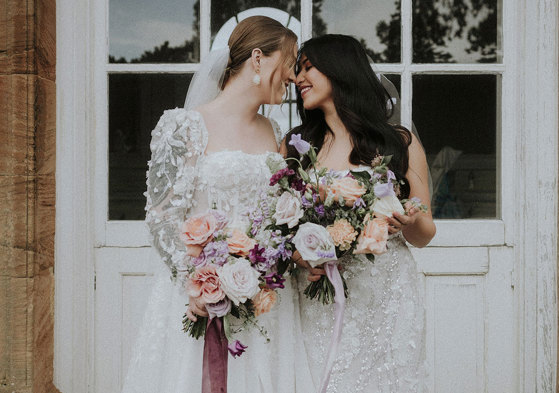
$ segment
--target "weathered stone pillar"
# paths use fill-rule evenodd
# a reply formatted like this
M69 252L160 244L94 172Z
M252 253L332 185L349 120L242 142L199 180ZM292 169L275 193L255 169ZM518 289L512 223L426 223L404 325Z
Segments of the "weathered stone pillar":
M55 63L56 57L55 0L0 0L0 392L56 392L53 383L53 329L55 189Z

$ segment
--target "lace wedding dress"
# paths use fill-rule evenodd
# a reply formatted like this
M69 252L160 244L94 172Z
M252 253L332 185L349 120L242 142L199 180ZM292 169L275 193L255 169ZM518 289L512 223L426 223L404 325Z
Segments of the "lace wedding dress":
M424 356L425 335L424 324L423 285L414 260L401 233L390 236L387 246L388 252L376 258L373 264L363 255L355 256L342 273L346 280L349 291L344 316L342 337L327 392L332 393L413 393L424 392L425 377ZM302 330L315 387L319 385L333 329L334 319L333 305L324 305L316 300L307 298L303 293L309 282L306 278L307 274L303 273L298 276Z
M185 250L178 237L177 229L186 216L215 206L228 214L230 221L239 227L246 223L245 212L258 194L268 185L271 174L266 164L267 157L279 153L250 154L239 151L224 151L205 154L208 137L201 113L182 109L165 111L152 134L152 159L149 164L146 220L153 238L153 244L159 255L158 267L153 288L123 386L122 393L197 393L201 391L203 339L195 340L182 331L182 318L189 300L178 281L171 280L169 267L179 278L184 268ZM249 348L238 358L229 357L228 393L295 393L312 392L310 372L306 364L300 329L296 283L292 286L287 280L285 289L280 290L280 301L272 311L259 317L260 322L268 332L270 343L255 329L242 332L236 337ZM276 125L276 138L279 144L281 135Z

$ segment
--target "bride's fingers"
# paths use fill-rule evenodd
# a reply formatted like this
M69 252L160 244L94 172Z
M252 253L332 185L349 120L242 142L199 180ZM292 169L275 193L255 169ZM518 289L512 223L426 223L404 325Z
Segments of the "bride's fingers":
M319 276L321 275L325 275L326 273L324 269L322 268L310 268L309 271L310 274Z
M318 281L321 277L321 275L318 275L309 273L307 277L307 280L313 282L314 282Z
M193 314L190 308L191 307L188 307L186 312L187 318L193 322L196 322L197 320L196 316Z

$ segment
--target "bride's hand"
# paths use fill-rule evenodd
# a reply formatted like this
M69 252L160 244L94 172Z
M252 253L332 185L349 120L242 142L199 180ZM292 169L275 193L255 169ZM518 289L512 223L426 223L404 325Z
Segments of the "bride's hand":
M389 233L392 234L398 233L400 231L406 226L413 225L418 217L420 215L416 214L420 211L417 208L413 207L410 208L410 204L406 206L407 213L404 215L394 212L392 217L387 217L386 219L389 225Z
M204 317L208 317L209 315L206 310L204 304L200 302L195 298L191 297L189 297L189 304L187 308L186 314L188 318L189 319L193 322L197 322L197 318L196 315Z
M296 264L306 269L308 273L307 279L314 282L320 280L321 276L326 274L324 269L322 267L318 267L312 268L308 262L302 258L299 252L295 251L293 254L292 258Z

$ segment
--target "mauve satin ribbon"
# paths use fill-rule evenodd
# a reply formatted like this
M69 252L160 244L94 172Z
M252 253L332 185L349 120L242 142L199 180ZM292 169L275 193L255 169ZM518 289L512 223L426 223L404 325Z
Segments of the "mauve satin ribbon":
M338 269L337 261L329 261L324 266L328 278L333 285L335 290L334 303L335 320L333 332L321 381L320 386L319 393L326 393L329 381L341 338L343 323L343 316L345 308L345 304L346 300L343 286L343 282Z
M226 337L222 318L215 317L209 320L206 330L204 346L203 362L202 393L227 393L228 349L228 342Z

